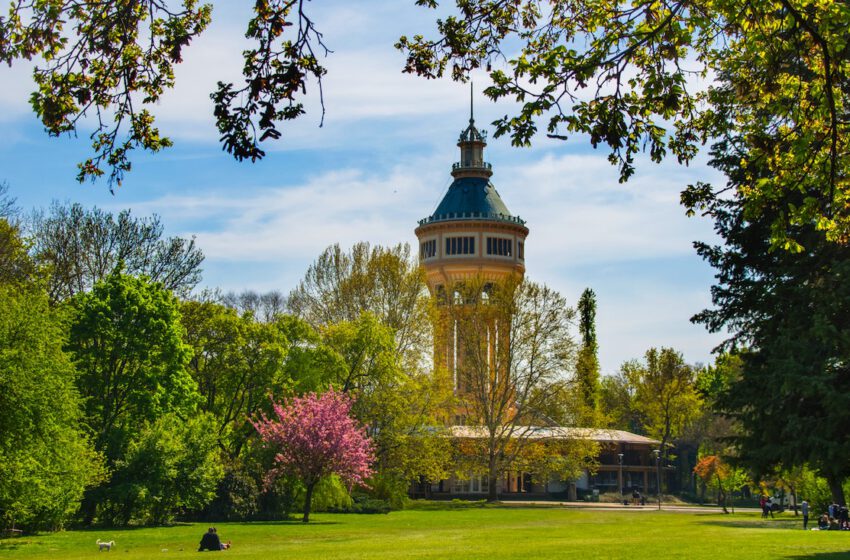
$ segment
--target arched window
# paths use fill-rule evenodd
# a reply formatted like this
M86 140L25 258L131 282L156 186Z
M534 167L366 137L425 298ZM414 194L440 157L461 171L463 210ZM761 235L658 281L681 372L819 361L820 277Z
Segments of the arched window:
M447 303L447 297L445 288L442 284L436 285L435 291L437 303L440 305L443 305Z

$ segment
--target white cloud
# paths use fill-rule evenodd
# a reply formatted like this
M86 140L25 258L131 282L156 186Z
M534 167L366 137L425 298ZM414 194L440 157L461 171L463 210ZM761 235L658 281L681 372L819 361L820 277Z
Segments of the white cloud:
M408 167L397 167L381 177L356 169L344 169L322 173L304 184L259 189L235 199L230 193L189 196L172 195L147 203L134 205L135 211L160 213L168 223L207 222L211 227L184 232L195 234L208 259L228 262L293 260L303 264L312 260L326 246L338 242L345 246L361 240L384 244L415 240L411 234L417 220L428 213L424 203L434 195L430 181L439 182L438 173L410 173Z
M25 60L10 67L6 65L0 65L0 105L0 122L7 122L17 120L30 114L32 110L28 102L30 94L36 89L31 76L34 64Z
M712 235L709 224L703 220L687 218L678 202L678 192L698 174L709 175L708 170L694 166L687 175L681 167L641 162L638 175L625 184L618 184L616 169L601 155L572 155L556 156L549 154L531 164L511 166L498 176L496 186L505 185L501 192L510 209L534 225L526 248L530 259L543 261L554 267L611 261L632 260L692 254L691 240Z

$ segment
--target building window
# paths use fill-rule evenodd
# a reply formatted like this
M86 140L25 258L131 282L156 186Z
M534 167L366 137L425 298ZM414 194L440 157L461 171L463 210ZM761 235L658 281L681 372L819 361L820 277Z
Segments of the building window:
M429 240L422 243L420 247L420 257L423 259L427 259L432 258L436 256L436 240Z
M475 237L452 237L446 238L446 255L468 255L475 254Z
M518 241L517 246L518 253L518 257L520 260L524 260L524 243Z
M453 482L452 492L456 494L481 493L487 493L489 489L489 478L486 476L471 475L469 479L455 479Z
M510 239L489 237L487 239L487 255L509 256L508 257L512 256L512 240Z

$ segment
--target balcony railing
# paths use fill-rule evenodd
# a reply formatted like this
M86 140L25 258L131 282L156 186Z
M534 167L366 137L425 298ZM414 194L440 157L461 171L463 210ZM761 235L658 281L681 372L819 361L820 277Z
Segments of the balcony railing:
M488 162L475 162L468 164L464 164L460 162L457 162L452 165L452 170L467 169L481 169L492 170L492 165Z
M470 212L457 212L438 215L433 215L418 221L419 226L437 222L461 220L481 220L496 221L514 223L520 225L525 225L526 221L517 216L513 216L500 213Z

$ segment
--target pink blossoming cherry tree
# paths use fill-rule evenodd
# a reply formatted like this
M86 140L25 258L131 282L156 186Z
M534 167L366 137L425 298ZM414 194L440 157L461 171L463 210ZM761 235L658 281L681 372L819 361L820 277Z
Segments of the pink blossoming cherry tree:
M273 419L261 414L252 422L265 444L276 450L275 465L267 474L266 482L267 486L281 475L294 475L302 481L306 488L303 522L308 522L313 491L317 483L324 477L335 473L348 485L363 484L365 479L372 474L371 463L375 460L373 445L363 429L350 415L352 401L349 395L331 390L319 395L313 393L293 398L283 404L273 403Z

